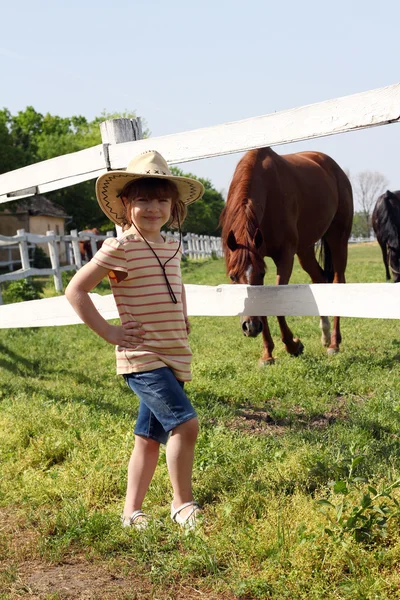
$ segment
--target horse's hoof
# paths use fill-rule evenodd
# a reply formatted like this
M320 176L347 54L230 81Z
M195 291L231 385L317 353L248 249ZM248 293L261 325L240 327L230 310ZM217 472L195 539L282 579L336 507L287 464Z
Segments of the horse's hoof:
M295 357L297 357L304 353L304 347L303 343L299 340L298 341L298 347L296 351L293 355Z
M333 348L328 348L327 351L328 356L332 356L340 352L338 347L331 347Z
M260 359L259 362L259 366L263 368L266 367L268 367L274 365L275 361L274 357L270 359Z

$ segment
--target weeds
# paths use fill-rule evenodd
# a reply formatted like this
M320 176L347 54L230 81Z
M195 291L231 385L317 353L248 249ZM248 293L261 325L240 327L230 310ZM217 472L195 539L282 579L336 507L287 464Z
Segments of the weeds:
M387 536L387 528L389 520L400 518L400 505L393 493L395 489L400 488L400 479L389 484L381 483L379 491L367 482L365 477L354 475L357 469L365 459L365 455L357 453L353 445L348 458L341 459L338 469L345 477L331 483L332 490L335 497L340 497L339 503L325 499L320 499L316 502L320 508L334 509L325 512L331 522L331 528L325 528L325 532L330 536L336 539L341 539L347 534L352 535L356 541L371 544L375 544Z

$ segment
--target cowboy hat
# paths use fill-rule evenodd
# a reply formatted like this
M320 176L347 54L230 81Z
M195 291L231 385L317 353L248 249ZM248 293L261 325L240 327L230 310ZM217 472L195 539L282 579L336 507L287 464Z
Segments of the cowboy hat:
M110 220L119 225L123 223L124 207L120 195L126 185L130 182L145 178L155 178L166 179L174 183L178 190L180 200L187 205L192 203L200 198L204 192L204 186L197 180L186 177L174 176L171 172L164 158L156 151L146 151L134 157L129 163L126 170L119 170L109 171L98 178L96 184L96 196L101 208Z

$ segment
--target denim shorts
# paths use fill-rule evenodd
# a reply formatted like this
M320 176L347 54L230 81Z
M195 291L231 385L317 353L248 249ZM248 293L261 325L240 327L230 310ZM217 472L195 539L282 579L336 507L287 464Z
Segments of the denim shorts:
M197 416L195 411L184 391L182 382L178 381L170 368L164 367L148 371L122 375L127 384L136 394L140 398L139 412L134 433L140 436L153 439L165 445L169 436L169 432L179 425Z

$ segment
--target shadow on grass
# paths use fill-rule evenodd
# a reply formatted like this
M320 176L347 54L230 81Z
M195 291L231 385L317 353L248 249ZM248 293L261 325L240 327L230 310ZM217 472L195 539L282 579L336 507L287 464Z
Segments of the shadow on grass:
M0 367L12 372L12 373L17 374L23 376L26 372L26 368L32 371L37 367L38 361L30 360L18 354L0 342L0 353L4 353L4 357L0 358Z
M0 342L0 368L10 372L17 376L24 377L33 377L37 379L50 379L56 374L67 375L71 376L73 374L75 381L79 383L89 383L93 380L81 372L73 373L73 371L65 369L61 369L43 368L43 365L40 360L35 360L29 359L15 352ZM47 365L51 364L49 361Z
M400 364L400 354L389 355L389 352L385 352L386 356L379 358L375 356L371 357L369 354L365 355L354 355L348 358L349 364L356 364L372 366L379 368L384 369L392 368Z
M128 397L132 398L132 393L128 390L121 390L121 395L127 395L127 402L122 406L115 403L104 400L98 395L91 395L70 390L67 394L64 389L60 395L57 389L51 390L32 384L27 381L24 387L24 393L28 396L32 397L40 394L41 399L49 404L53 404L66 405L70 403L81 405L99 412L104 412L108 414L124 417L129 414L132 414L132 418L137 416L137 405L128 401Z

